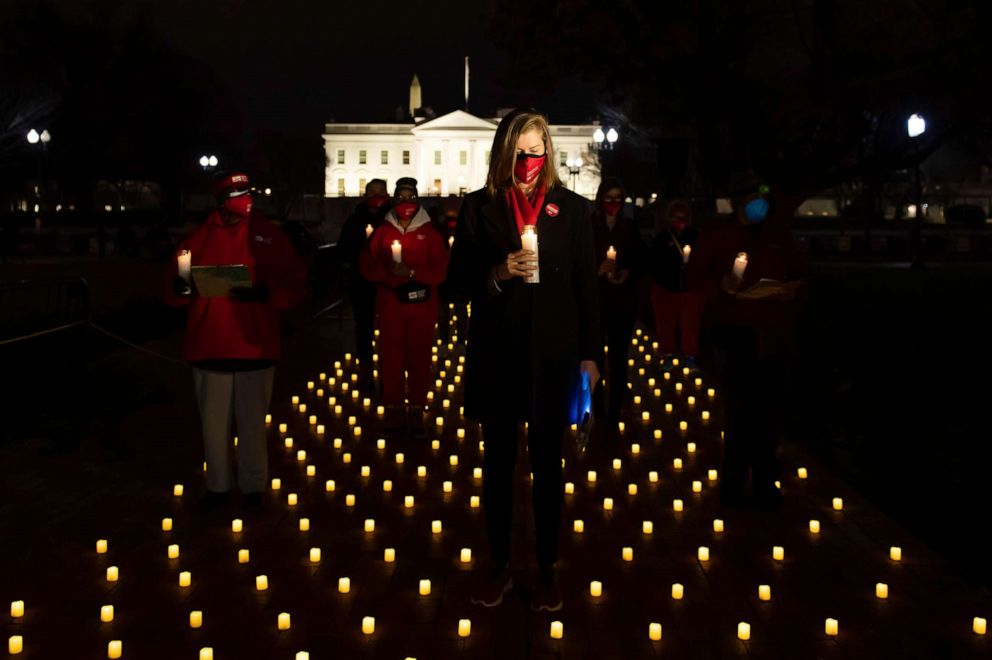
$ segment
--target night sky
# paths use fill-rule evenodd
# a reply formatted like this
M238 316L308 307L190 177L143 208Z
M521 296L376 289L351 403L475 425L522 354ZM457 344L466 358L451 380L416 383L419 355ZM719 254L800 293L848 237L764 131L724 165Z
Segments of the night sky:
M486 1L439 0L429 3L405 3L371 0L356 2L315 2L311 0L230 0L206 3L192 0L149 0L154 22L174 49L204 61L237 90L248 127L270 127L300 135L313 134L326 121L392 121L396 106L408 106L408 87L414 72L421 78L423 102L440 114L463 107L463 57L471 56L470 111L491 116L497 108L528 102L551 114L552 121L563 123L590 119L596 107L593 88L577 80L564 81L553 89L534 89L526 81L506 76L506 56L496 48L486 26Z

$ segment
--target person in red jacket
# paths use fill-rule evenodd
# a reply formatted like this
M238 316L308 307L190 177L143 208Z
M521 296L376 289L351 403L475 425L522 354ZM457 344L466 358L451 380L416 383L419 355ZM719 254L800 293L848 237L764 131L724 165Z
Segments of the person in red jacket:
M383 404L390 408L388 430L397 431L402 424L404 399L409 401L408 425L414 435L420 437L425 433L423 414L426 405L431 372L431 349L438 312L437 286L445 279L448 262L448 250L441 235L434 226L428 213L419 205L416 179L405 177L397 181L392 209L386 214L385 222L375 229L361 255L361 273L366 280L377 283L376 310ZM409 376L404 380L404 370Z
M307 272L286 235L261 216L253 213L248 176L240 172L222 176L213 187L219 207L209 215L206 222L178 245L177 256L188 250L191 266L246 264L252 285L232 288L227 298L199 296L196 287L178 274L177 258L170 261L167 302L188 309L183 355L193 368L195 390L201 416L206 463L206 493L201 501L204 509L211 510L227 502L232 486L231 464L232 418L237 425L238 482L246 508L257 509L269 475L264 420L271 398L275 362L280 355L280 311L295 306L304 296Z

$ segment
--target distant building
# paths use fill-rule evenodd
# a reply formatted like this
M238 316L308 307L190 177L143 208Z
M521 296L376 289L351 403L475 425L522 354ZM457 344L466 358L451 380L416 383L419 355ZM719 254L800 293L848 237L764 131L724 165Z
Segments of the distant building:
M323 134L326 162L324 193L326 197L354 197L363 194L366 182L374 178L385 179L390 190L398 178L408 176L417 178L422 196L462 195L485 185L492 142L499 118L479 118L460 109L432 119L433 113L421 106L421 86L415 75L410 90L410 123L360 124L327 123ZM598 156L592 146L597 124L583 125L554 125L550 126L556 154L556 166L565 185L586 197L593 198L600 181ZM581 158L583 164L576 175L572 176L566 162L576 157Z

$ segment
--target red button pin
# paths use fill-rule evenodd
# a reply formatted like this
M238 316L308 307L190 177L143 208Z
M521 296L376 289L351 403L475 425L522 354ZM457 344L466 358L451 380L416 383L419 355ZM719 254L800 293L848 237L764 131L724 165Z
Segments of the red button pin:
M550 217L556 217L559 213L559 208L556 204L550 203L546 205L545 210L546 214Z

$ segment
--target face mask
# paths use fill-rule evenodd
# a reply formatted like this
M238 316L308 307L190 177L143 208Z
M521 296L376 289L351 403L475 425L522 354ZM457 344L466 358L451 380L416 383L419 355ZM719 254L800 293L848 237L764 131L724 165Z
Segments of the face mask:
M686 228L688 224L686 220L672 220L670 224L672 229L677 233L681 233Z
M394 206L393 210L397 218L402 221L410 221L417 212L419 208L418 203L410 201L406 201L398 203Z
M602 207L605 215L610 216L617 216L623 206L623 202L619 201L610 201L602 203Z
M750 223L759 223L765 221L769 208L769 202L763 198L758 198L748 202L744 208L746 220Z
M384 204L388 201L389 197L386 195L375 195L366 199L366 203L370 211L374 213L378 212Z
M543 168L546 160L546 154L539 155L527 154L519 154L515 163L514 172L516 179L526 185L533 183Z
M241 217L245 217L249 216L253 204L253 200L250 194L244 194L237 197L226 199L223 203L224 209L233 214Z

